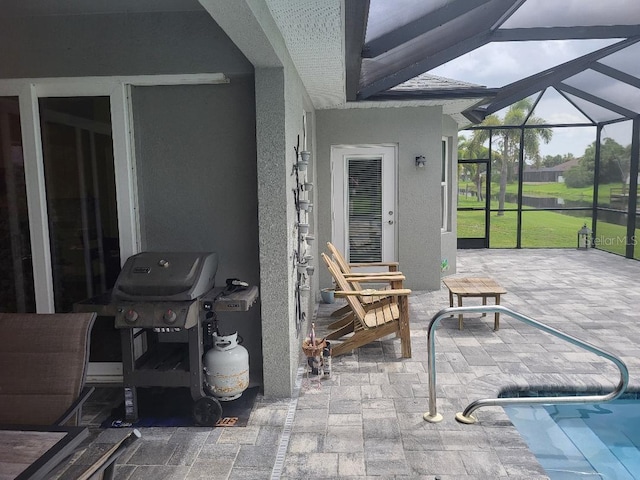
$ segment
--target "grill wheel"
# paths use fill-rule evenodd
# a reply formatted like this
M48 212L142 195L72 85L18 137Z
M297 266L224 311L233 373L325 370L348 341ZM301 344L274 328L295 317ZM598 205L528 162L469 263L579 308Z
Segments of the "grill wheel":
M202 426L215 426L217 422L221 417L222 413L222 407L217 399L210 397L202 397L194 402L193 409L193 417L197 425Z

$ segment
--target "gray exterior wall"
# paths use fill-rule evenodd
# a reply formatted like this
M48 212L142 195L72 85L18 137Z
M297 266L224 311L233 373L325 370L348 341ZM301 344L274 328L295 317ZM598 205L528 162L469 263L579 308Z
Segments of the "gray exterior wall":
M142 249L160 251L212 251L218 254L217 284L223 286L226 278L240 278L254 285L259 285L256 152L255 141L255 109L253 76L234 77L229 84L211 85L134 87L132 95ZM220 313L218 317L222 334L239 331L249 352L252 381L260 382L262 378L262 358L260 310L259 305L244 313Z
M235 112L230 121L239 128L224 138L211 133L223 128L230 103L218 111L217 88L170 90L170 102L176 107L175 132L171 127L172 111L164 110L168 118L152 117L154 94L135 90L137 151L139 156L140 196L143 242L144 248L212 246L222 256L218 278L237 276L261 285L262 321L246 319L247 329L264 327L264 331L246 339L255 345L249 349L258 352L258 338L261 334L267 358L263 378L266 396L286 397L292 394L300 353L300 336L308 327L297 323L295 291L297 281L292 256L298 238L294 227L295 209L292 190L294 182L291 171L295 158L293 147L302 135L302 113L305 108L313 121L313 107L265 4L258 2L244 2L202 1L208 11L167 12L0 18L0 41L5 48L0 49L0 78L15 78L212 73L223 73L231 77L231 83L225 91L233 91L237 76L248 79L259 68L254 93L246 83L246 98L237 90L228 100L241 98L237 114L246 115L244 124L237 126ZM241 216L238 228L249 224L249 209L255 224L247 230L249 236L235 245L225 245L219 239L220 229L212 223L203 229L192 204L205 208L201 217L214 217L226 223L217 207L222 200L227 207L236 192L249 192L251 181L255 186L245 205L232 210ZM238 166L238 155L246 155L239 163L253 162L253 167L243 173L233 172L235 185L231 182L216 185L220 192L212 192L202 179L191 178L174 164L179 156L193 168L213 170L213 161ZM179 131L196 143L163 150L158 147L163 132L175 136ZM172 176L198 185L191 193L176 192L171 185ZM254 243L252 255L240 260L238 266L231 268L224 258L235 260L251 239ZM167 217L179 221L191 238L182 242L171 228ZM182 197L164 213L163 189ZM190 113L179 108L181 100L193 106L200 94L203 103ZM228 155L204 157L207 149L231 151ZM307 323L312 310L310 304L302 306ZM261 218L259 226L256 211L256 195ZM177 218L179 209L193 212ZM245 100L256 101L251 112ZM183 129L180 121L195 122ZM261 364L251 360L252 371ZM250 138L249 132L254 126L257 134ZM202 130L212 138L201 139ZM224 171L229 165L214 165ZM157 237L165 229L166 238Z
M258 253L257 184L255 124L255 89L252 65L206 11L113 14L0 18L0 43L7 48L0 49L0 78L20 78L209 73L224 73L231 78L230 84L150 87L133 87L132 95L142 250L183 250L216 251L220 257L216 283L223 284L226 278L237 277L254 284L260 284L260 269ZM260 305L246 313L220 314L220 328L225 332L239 330L249 351L252 381L262 381L262 347Z
M63 77L105 75L176 74L185 73L252 73L253 67L215 22L205 11L189 12L147 13L0 18L0 66L0 78Z
M298 242L297 218L293 192L297 186L294 167L296 161L295 146L302 147L303 131L302 118L304 109L309 109L308 148L312 148L313 128L313 114L303 86L295 70L290 68L256 68L258 174L259 182L258 190L259 204L261 284L263 325L265 396L288 397L292 393L301 354L301 344L307 329L312 310L311 303L312 295L302 300L301 311L297 310L297 275L295 267ZM312 292L317 290L316 275L311 280ZM317 259L317 245L313 244L313 255ZM315 160L312 156L310 169L314 168ZM304 312L305 318L301 319L300 312ZM309 222L313 231L313 218Z
M406 287L416 290L434 290L440 287L441 238L440 225L440 167L442 131L442 116L440 107L416 107L412 108L383 108L332 110L320 110L316 112L318 179L318 245L322 250L331 237L331 194L330 150L332 145L396 144L398 148L397 188L398 202L398 214L396 219L398 228L397 250L400 268L407 278ZM320 287L331 286L331 278L324 267L320 272ZM428 160L425 169L417 169L414 158L423 154Z
M256 135L258 179L259 243L260 250L262 318L264 354L264 393L266 397L289 397L293 392L300 358L302 337L307 330L312 308L310 299L302 306L303 322L296 311L296 285L298 280L294 265L294 251L297 247L298 232L295 226L296 213L293 192L295 181L293 166L296 159L294 147L302 144L303 134L302 117L305 110L309 112L308 147L313 150L313 106L290 57L282 36L265 3L260 0L199 0L256 68ZM315 158L310 164L314 168ZM315 289L315 279L311 280Z

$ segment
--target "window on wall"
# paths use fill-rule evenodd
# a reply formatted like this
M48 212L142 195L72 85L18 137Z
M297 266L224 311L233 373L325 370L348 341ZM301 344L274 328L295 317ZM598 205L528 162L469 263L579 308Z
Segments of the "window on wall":
M448 159L449 155L449 143L447 137L443 137L442 141L441 162L441 189L440 187L441 195L441 231L448 231L450 230L449 185L449 167L450 163Z

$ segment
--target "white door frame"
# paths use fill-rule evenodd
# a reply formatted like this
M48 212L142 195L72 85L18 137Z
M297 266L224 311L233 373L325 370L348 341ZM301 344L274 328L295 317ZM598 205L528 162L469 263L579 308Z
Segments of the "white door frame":
M391 144L367 144L365 145L331 145L331 199L332 217L331 234L332 242L340 251L344 252L347 262L349 258L349 247L347 239L348 232L347 227L348 220L347 209L348 198L347 171L346 159L359 156L366 157L382 157L382 162L383 214L382 261L390 262L397 261L397 223L398 217L397 204L397 145Z
M55 312L53 288L44 167L40 125L39 98L48 97L108 96L110 100L116 189L117 210L121 258L125 259L138 251L140 239L137 215L137 195L135 179L135 165L130 146L131 142L130 111L127 86L108 80L80 79L41 82L35 78L31 83L24 83L18 94L19 98L28 211L33 265L36 311L40 313L51 313ZM5 94L0 87L0 94Z

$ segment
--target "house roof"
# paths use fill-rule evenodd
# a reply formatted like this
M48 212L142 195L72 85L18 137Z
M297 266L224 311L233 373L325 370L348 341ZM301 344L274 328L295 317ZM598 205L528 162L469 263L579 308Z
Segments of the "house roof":
M551 167L536 168L530 165L526 165L524 169L525 172L563 172L567 171L571 168L579 165L579 159L575 158L573 159Z

